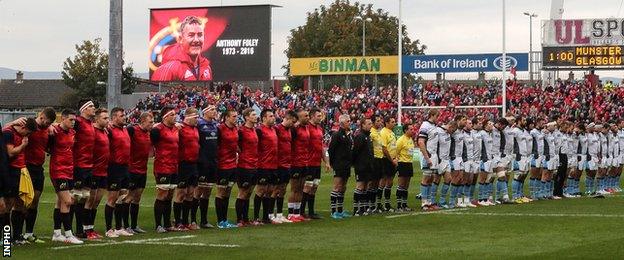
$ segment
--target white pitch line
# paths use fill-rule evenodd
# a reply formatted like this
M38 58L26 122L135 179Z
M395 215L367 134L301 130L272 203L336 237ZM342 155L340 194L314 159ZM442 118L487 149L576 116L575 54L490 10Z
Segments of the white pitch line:
M403 214L387 216L384 218L388 218L389 219L403 217L420 215L439 214L445 213L447 212L451 212L464 211L469 209L463 208L456 208L458 209L453 209L441 211L434 211L416 212L407 214Z
M56 250L65 249L77 248L88 247L98 247L111 245L118 244L124 244L141 243L152 242L165 241L175 239L183 239L197 237L194 235L186 235L184 236L179 236L159 238L146 239L138 240L134 240L118 241L110 240L104 243L99 243L76 245L67 246L51 247L50 249Z
M608 218L624 218L624 215L608 214L587 214L583 213L579 214L575 213L568 214L562 213L510 213L478 212L451 212L445 211L447 212L440 212L441 214L452 215L467 215L490 216L511 216L526 217L524 216L533 217L587 217Z

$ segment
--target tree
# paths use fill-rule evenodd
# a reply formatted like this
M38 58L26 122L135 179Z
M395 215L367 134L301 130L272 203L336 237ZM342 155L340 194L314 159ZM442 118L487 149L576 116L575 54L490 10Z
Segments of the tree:
M372 4L365 5L358 2L352 4L347 0L337 0L327 7L323 5L308 13L305 25L292 29L288 41L289 46L284 52L288 58L347 56L357 56L362 55L362 22L355 19L356 15L373 19L366 24L366 54L371 56L398 55L398 46L397 39L398 18L381 9L374 9ZM402 25L402 49L404 55L413 55L424 54L426 46L421 44L419 40L411 40L407 33L407 27ZM291 84L301 86L301 77L290 77ZM389 80L393 79L396 83L396 75L381 77ZM289 64L285 64L286 74L289 75Z
M101 104L106 102L106 85L101 83L107 81L108 75L108 54L100 47L101 39L97 38L92 41L88 40L83 41L82 44L75 46L77 53L74 57L68 57L63 64L62 77L66 85L75 91L62 98L62 106L75 107L78 100L89 98ZM123 73L124 77L122 81L122 94L128 94L132 93L137 83L132 77L134 71L131 65L124 67Z

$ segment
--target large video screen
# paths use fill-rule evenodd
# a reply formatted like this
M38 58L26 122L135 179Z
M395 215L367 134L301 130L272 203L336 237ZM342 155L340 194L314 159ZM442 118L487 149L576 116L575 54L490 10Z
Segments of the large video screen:
M270 80L270 49L271 5L257 5L255 6L241 6L186 8L150 9L149 56L149 62L150 80L155 81L245 81Z

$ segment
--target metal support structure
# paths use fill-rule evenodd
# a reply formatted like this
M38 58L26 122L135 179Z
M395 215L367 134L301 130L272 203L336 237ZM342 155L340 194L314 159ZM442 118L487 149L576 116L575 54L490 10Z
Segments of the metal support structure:
M108 66L107 95L107 105L109 109L121 105L121 91L123 63L122 55L122 36L123 32L122 25L122 18L123 0L110 0L109 32L109 55Z
M501 80L503 100L502 109L502 116L505 117L506 115L507 106L506 101L507 103L506 90L506 75L507 65L506 50L506 46L505 42L506 38L505 9L505 4L506 0L502 0L502 76Z
M398 65L398 86L397 84L398 92L398 104L397 119L397 123L400 127L402 124L402 69L402 22L401 18L402 6L402 0L399 0L399 4L398 27L398 61L397 59Z

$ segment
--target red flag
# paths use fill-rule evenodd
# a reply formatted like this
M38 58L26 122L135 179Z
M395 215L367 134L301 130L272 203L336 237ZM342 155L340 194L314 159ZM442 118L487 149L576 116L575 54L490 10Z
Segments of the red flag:
M516 76L516 67L515 66L511 68L511 73L515 78Z

